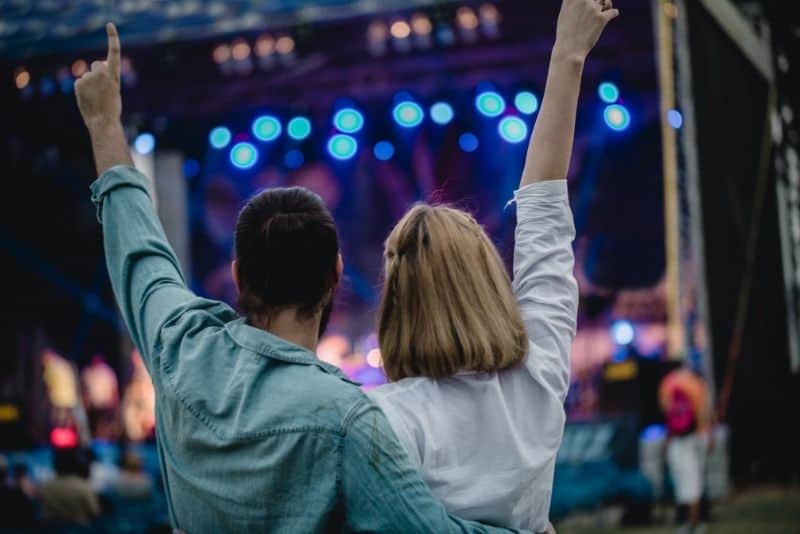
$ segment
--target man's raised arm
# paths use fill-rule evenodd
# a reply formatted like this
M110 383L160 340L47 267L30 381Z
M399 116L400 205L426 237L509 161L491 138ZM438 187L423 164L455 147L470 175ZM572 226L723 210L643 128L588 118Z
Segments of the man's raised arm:
M577 105L585 59L598 40L607 23L618 16L618 10L613 9L611 0L564 0L558 20L555 44L552 51L544 96L528 150L521 182L521 186L544 180L563 179L567 176L574 138Z
M91 138L95 163L99 177L91 186L93 202L97 205L97 214L103 226L104 247L109 274L114 293L132 338L152 373L153 350L161 326L191 302L199 300L188 290L176 256L167 241L149 195L150 185L146 177L133 168L130 153L121 122L120 70L120 43L116 28L110 22L106 27L108 38L108 54L106 60L93 62L90 70L74 83L77 103Z

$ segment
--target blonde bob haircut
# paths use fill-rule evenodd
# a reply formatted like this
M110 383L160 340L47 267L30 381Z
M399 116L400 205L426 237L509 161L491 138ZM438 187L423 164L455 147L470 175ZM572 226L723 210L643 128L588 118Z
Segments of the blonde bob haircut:
M422 376L436 379L448 377L462 371L491 372L515 366L523 360L527 352L528 342L519 310L512 292L508 274L495 247L483 229L470 214L450 207L419 204L410 209L393 229L385 243L385 277L378 321L378 335L385 373L391 382L407 377Z

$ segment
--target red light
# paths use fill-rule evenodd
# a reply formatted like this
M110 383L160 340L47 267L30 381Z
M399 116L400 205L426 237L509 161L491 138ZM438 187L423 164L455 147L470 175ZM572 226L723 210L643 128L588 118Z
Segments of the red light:
M57 448L70 448L78 446L78 437L77 433L73 428L65 427L58 428L53 428L50 434L50 440L52 445Z

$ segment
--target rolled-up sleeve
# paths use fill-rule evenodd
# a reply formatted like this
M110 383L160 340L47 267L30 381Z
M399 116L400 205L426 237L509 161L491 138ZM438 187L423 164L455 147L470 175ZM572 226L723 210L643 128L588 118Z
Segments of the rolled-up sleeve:
M530 341L530 350L526 363L528 370L563 401L567 394L570 366L569 355L576 328L578 300L578 286L573 274L574 258L572 243L575 237L575 228L569 204L566 180L550 180L525 186L516 192L517 220L514 255L513 287Z
M148 179L133 167L115 165L91 184L92 200L96 205L98 220L102 223L105 254L111 284L125 323L135 344L150 369L161 326L181 309L197 297L188 289L176 255L168 243L150 197L150 185Z

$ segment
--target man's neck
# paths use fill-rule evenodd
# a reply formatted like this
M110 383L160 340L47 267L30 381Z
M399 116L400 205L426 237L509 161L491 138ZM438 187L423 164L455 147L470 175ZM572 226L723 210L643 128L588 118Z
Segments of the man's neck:
M288 309L277 313L271 317L267 321L253 322L252 325L278 337L307 349L315 353L318 342L319 324L320 319L318 315L307 319L299 319L295 309Z

